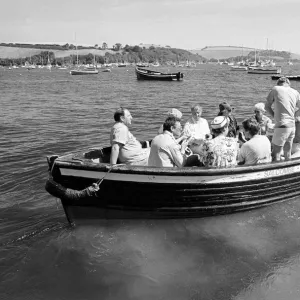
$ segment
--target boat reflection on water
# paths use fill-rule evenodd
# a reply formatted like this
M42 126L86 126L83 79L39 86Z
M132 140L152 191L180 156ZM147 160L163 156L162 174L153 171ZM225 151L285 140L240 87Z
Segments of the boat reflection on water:
M300 206L298 199L257 210L229 215L199 219L171 220L104 220L92 225L85 224L74 229L73 238L66 238L65 245L70 253L77 243L84 245L84 253L73 253L73 260L89 260L91 273L80 283L90 287L87 300L96 295L95 285L101 286L100 295L104 298L121 299L212 299L216 300L233 299L267 299L271 300L294 299L287 297L291 294L300 297L300 291L296 289L298 276L300 271L299 256L300 239L294 238L300 230L299 213ZM73 276L80 276L80 269ZM66 253L60 255L66 257Z

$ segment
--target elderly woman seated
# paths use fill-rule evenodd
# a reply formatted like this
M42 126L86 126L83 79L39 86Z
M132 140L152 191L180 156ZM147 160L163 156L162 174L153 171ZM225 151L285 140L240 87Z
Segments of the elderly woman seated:
M209 167L220 168L233 167L237 165L237 155L239 147L236 138L231 137L227 137L228 131L228 119L224 116L219 116L214 119L211 123L212 132L215 138L208 140L204 141L202 148L202 153L200 153L200 158L205 167Z
M210 131L209 126L207 120L201 117L203 111L201 106L197 104L191 108L191 116L185 124L184 127L183 131L183 135L189 139L189 145L190 149L194 152L197 152L197 148L202 145L203 141L205 140L207 136L210 136Z

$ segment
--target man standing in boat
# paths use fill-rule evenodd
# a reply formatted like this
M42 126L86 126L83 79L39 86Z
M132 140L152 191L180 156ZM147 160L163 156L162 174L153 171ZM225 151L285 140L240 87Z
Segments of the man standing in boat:
M110 140L112 148L111 150L110 163L115 164L118 162L127 164L132 165L142 165L146 166L148 164L148 160L150 148L142 148L141 144L132 134L129 130L127 126L131 125L132 117L129 110L121 107L114 114L114 119L116 122L113 126L111 130Z
M289 79L285 77L280 77L277 82L277 85L273 87L267 97L265 108L270 115L274 118L275 126L272 141L273 146L272 155L274 161L280 161L282 151L284 152L284 156L286 160L291 159L291 151L293 140L295 136L295 118L296 106L299 105L300 95L298 91L290 87L290 83ZM274 103L274 109L271 108Z

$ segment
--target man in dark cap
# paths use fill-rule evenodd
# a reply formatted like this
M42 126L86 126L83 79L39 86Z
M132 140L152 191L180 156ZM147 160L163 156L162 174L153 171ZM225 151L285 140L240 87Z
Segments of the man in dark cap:
M273 160L280 161L282 151L284 152L284 156L286 160L291 159L291 151L293 140L295 136L295 113L300 102L300 95L298 91L290 87L290 80L286 77L282 77L278 79L276 86L274 86L268 95L267 100L265 106L266 111L274 118L275 125L274 132L272 140L273 147L272 152ZM274 108L271 106L274 105Z
M228 133L227 136L236 138L238 131L239 128L238 127L237 122L235 118L232 114L232 110L233 112L234 108L230 106L231 105L226 102L222 102L224 103L219 104L219 108L220 112L219 111L218 116L225 116L229 121L228 129Z

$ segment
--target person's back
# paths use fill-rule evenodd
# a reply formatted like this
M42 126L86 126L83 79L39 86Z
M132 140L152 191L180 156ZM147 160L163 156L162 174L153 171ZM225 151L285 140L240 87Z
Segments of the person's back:
M285 127L294 127L295 118L294 117L296 105L299 100L299 92L289 86L275 86L268 95L267 100L268 103L274 103L274 119L276 128Z
M186 141L180 146L177 142L173 134L175 134L175 136L179 136L181 133L181 125L178 119L174 117L168 117L164 124L164 132L158 135L152 140L150 153L148 161L148 166L157 167L181 167L184 165L185 159L184 155L183 155L185 147L187 146Z
M260 127L259 123L255 119L251 117L251 118L247 119L242 122L245 137L248 141L243 144L241 148L238 156L239 164L251 165L255 164L266 163L271 162L271 144L267 136L259 135Z
M180 149L180 145L176 145L175 139L170 136L172 135L162 133L158 135L152 140L150 153L148 161L148 166L163 167L175 167L176 165L171 158L171 156L169 152L169 148L172 147Z
M289 79L285 77L282 77L277 80L277 85L269 92L265 106L266 109L272 117L274 117L275 124L274 133L272 139L273 148L272 149L272 154L273 160L277 161L281 161L281 154L283 150L284 156L287 161L291 158L291 150L293 141L295 134L295 117L296 107L300 100L300 96L299 92L291 88ZM271 108L274 103L274 109Z
M266 163L271 162L271 144L269 140L266 136L262 135L256 135L248 141L243 144L240 150L239 156L239 160L243 161L245 165L248 165Z
M227 137L229 121L225 116L218 116L211 122L212 132L215 138L210 140L205 141L202 148L203 150L203 156L201 156L201 160L203 164L207 167L222 168L233 167L237 165L237 155L238 147L237 138Z

